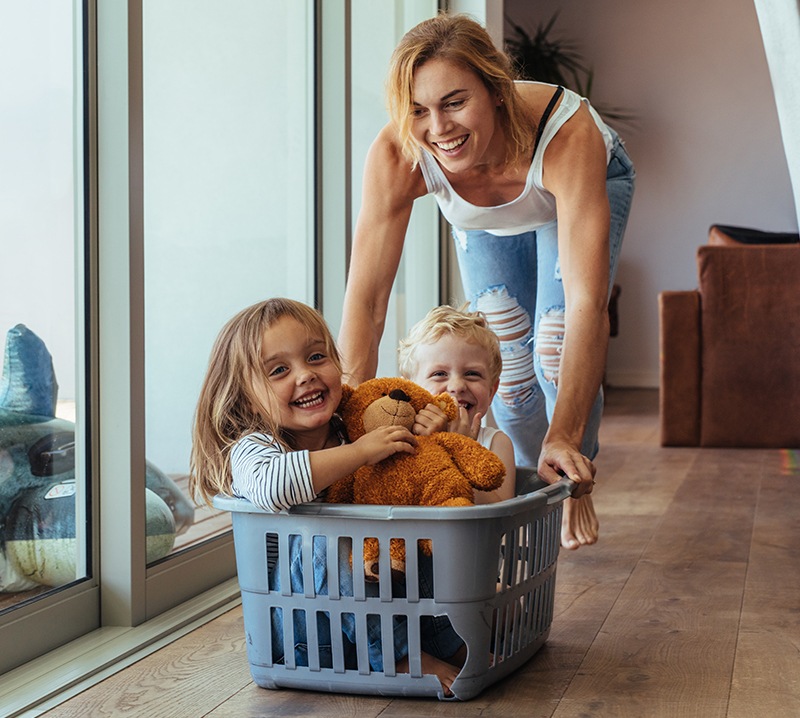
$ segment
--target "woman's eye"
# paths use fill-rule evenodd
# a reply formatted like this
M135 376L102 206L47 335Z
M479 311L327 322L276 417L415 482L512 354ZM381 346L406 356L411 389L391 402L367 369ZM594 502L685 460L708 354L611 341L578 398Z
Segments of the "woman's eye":
M423 116L426 112L427 111L423 108L413 108L411 112L411 116L414 118L419 118Z
M464 100L455 100L446 104L446 108L449 109L458 109L464 104Z

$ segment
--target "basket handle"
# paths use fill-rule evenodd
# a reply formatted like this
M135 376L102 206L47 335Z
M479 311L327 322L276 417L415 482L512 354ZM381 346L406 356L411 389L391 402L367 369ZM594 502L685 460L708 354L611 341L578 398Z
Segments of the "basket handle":
M578 484L565 476L558 481L541 488L539 491L547 496L547 504L550 505L557 503L571 496L574 489Z

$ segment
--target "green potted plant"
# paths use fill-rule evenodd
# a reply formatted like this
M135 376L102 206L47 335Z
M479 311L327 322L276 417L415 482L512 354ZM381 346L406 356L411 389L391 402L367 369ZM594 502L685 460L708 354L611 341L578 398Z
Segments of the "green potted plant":
M512 29L512 36L505 38L505 49L515 66L520 79L540 81L563 86L574 91L583 97L590 99L594 74L593 69L586 64L575 43L565 39L552 37L552 31L558 16L558 11L546 22L540 23L532 33L508 17L505 19ZM603 106L593 102L593 105L602 116L618 125L632 125L636 122L633 113L623 108Z

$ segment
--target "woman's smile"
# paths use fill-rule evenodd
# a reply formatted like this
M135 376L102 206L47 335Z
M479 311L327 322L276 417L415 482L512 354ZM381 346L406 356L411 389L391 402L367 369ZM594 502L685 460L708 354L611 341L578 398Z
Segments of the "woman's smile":
M497 133L496 111L497 103L488 89L474 72L459 64L438 57L427 61L417 68L414 76L411 132L415 141L434 155L448 171L454 172L467 170L482 164L491 163L496 153L494 149L498 139L502 140L502 133Z

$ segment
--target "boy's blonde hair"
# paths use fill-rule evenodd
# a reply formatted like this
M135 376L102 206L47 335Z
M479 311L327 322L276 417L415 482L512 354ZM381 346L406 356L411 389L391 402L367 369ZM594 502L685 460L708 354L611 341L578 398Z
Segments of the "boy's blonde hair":
M421 157L421 150L411 135L414 75L418 68L430 59L441 59L458 64L474 72L491 94L499 99L498 120L505 134L507 163L513 164L528 156L533 148L535 135L528 114L515 89L515 74L508 56L496 47L486 29L469 15L442 13L420 23L405 34L393 52L386 84L387 103L390 116L399 136L403 156L416 167Z
M400 341L398 351L399 371L404 378L410 379L417 371L416 348L421 344L433 344L446 335L451 335L476 344L485 349L489 357L488 372L492 386L499 380L502 367L502 360L499 341L495 333L491 330L483 313L467 311L467 304L460 310L446 304L433 309L421 320L414 325L405 339Z
M241 437L253 432L267 432L287 448L291 448L291 438L285 435L272 417L267 416L261 392L271 390L264 374L262 345L265 330L284 317L291 317L304 326L310 335L319 336L325 344L326 351L337 368L341 371L341 363L333 337L322 316L310 306L291 299L273 298L253 305L239 312L227 322L220 332L213 346L206 375L202 385L194 417L189 486L192 495L203 499L207 504L218 493L231 494L232 477L228 457L233 446Z

